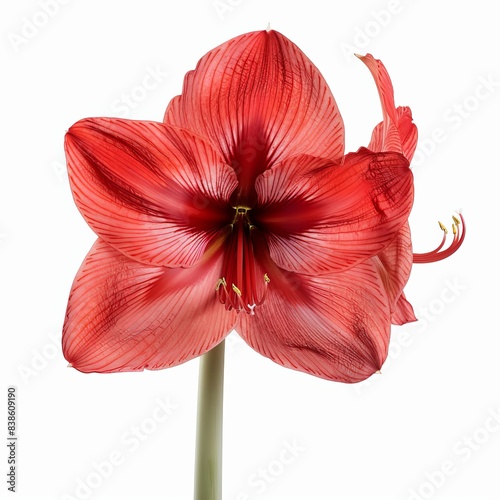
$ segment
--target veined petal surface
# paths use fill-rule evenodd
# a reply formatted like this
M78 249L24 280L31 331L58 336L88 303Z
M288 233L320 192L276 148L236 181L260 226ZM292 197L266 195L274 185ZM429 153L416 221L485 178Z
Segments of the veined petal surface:
M320 276L308 276L271 268L269 273L270 281L268 295L264 303L256 310L255 315L240 315L236 329L247 343L259 353L286 367L312 374L325 379L346 382L357 382L365 379L380 369L387 355L390 332L390 309L380 276L370 259L344 272Z
M319 158L303 156L289 159L262 174L257 180L258 205L252 214L254 223L266 233L272 259L281 267L290 271L312 274L342 271L378 253L395 238L396 234L406 221L413 202L413 178L406 159L399 153L373 153L363 148L357 152L347 155L343 164L337 166Z
M382 62L368 54L360 58L369 69L376 83L381 102L383 114L383 121L374 128L368 149L377 152L390 150L400 152L411 162L416 148L418 135L417 128L413 122L410 107L395 107L393 86L387 71ZM407 221L393 242L381 251L375 261L381 273L392 303L392 322L399 325L416 320L411 305L404 296L403 289L409 278L412 266L413 257L409 225Z
M363 61L370 71L376 83L381 102L383 114L383 121L375 127L368 148L373 151L390 151L401 152L410 162L416 149L418 132L417 134L417 128L412 120L412 114L409 107L395 107L393 86L387 70L381 61L374 58L370 53L365 56L357 56Z
M409 278L411 271L413 260L413 255L411 238L409 224L406 222L392 242L386 247L376 256L372 259L382 279L386 293L387 293L393 317L392 320L393 324L402 324L416 320L411 306L404 297L403 290Z
M249 33L232 39L209 52L199 62L195 70L186 75L182 94L171 101L164 118L165 123L186 128L207 139L221 152L226 162L232 165L238 175L239 183L237 202L240 198L245 202L252 199L254 181L261 172L288 157L303 154L325 157L333 161L340 161L343 155L344 141L343 122L332 94L321 73L296 45L278 32L270 30Z
M236 313L223 309L215 294L215 283L220 276L221 256L215 256L210 260L188 269L149 266L127 258L99 238L86 257L74 281L69 300L63 332L63 354L73 367L83 372L113 372L161 369L179 364L202 354L217 345L231 330L236 320Z
M409 301L406 298L404 292L402 292L397 301L393 309L393 312L391 316L391 320L392 324L397 325L402 325L411 322L417 321L413 308Z
M83 216L94 231L109 244L129 257L144 263L174 267L190 267L200 260L207 245L217 234L221 227L231 221L231 215L228 211L228 201L237 184L235 173L212 148L209 144L185 130L168 126L161 123L99 118L80 120L67 132L65 145L70 181L75 201Z

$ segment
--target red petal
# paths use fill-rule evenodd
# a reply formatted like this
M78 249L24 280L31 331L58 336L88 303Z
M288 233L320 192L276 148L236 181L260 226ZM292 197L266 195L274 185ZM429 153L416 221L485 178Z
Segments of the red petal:
M411 111L409 107L399 107L396 109L397 115L397 126L401 142L401 150L410 163L411 162L417 145L418 133L416 125L413 122Z
M413 202L413 189L412 174L404 157L396 153L372 153L366 149L361 149L356 153L347 154L343 165L333 165L321 159L303 156L287 160L262 174L257 181L256 188L259 199L259 207L252 211L252 222L266 233L272 259L280 266L290 271L309 273L324 273L340 271L377 254L394 239L398 231L407 220Z
M412 269L413 255L411 238L409 225L407 222L401 229L395 239L376 256L372 259L380 275L389 299L391 310L393 314L394 324L401 324L415 320L411 306L402 295L403 289L409 278Z
M397 325L402 325L411 322L417 321L413 309L411 305L406 299L403 291L395 305L391 318L392 324Z
M332 94L320 72L295 44L276 31L260 31L246 34L233 39L212 50L200 60L195 70L186 75L182 95L173 99L165 113L165 123L189 129L206 138L223 154L226 162L233 165L239 177L243 197L253 188L253 181L264 169L288 157L302 153L340 160L343 154L344 140L343 123Z
M66 358L73 367L83 372L110 372L165 368L179 364L204 353L216 345L229 333L236 320L235 313L226 311L216 298L215 285L220 276L221 258L189 269L176 269L148 266L129 259L99 239L86 258L75 279L69 301L63 333L63 351Z
M380 60L374 59L372 55L368 54L365 56L358 56L367 66L371 72L377 86L381 101L383 113L383 121L374 128L371 141L368 148L373 151L393 151L402 153L410 162L412 158L417 144L417 129L412 120L412 116L410 108L406 107L399 107L396 109L394 101L394 90L389 76L385 67Z
M344 382L356 382L361 381L380 369L386 357L390 334L390 311L385 291L379 275L372 262L368 260L344 272L314 277L271 270L268 294L264 303L255 310L255 315L240 315L237 330L250 346L261 354L286 367L312 374L322 378Z
M152 122L98 118L79 121L67 132L65 145L71 185L76 204L92 229L109 244L131 258L148 264L176 266L193 266L201 257L207 244L232 214L227 212L229 198L237 183L234 172L208 144L187 131Z

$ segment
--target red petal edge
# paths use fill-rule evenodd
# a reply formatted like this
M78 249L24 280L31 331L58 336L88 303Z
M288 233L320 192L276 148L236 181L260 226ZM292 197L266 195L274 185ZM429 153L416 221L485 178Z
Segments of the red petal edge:
M91 228L109 244L129 257L147 264L190 267L200 260L208 243L212 240L223 225L230 223L232 214L227 212L229 198L237 183L234 172L208 144L188 131L167 126L161 123L101 118L80 120L68 130L65 144L70 182L76 204Z
M351 383L362 381L380 369L386 358L390 334L390 310L387 296L380 277L371 259L344 272L320 276L309 276L291 273L275 268L269 271L270 281L268 295L264 303L256 309L255 315L240 315L237 330L245 341L256 351L283 366L308 373L325 379Z
M411 273L413 256L411 237L409 225L407 222L401 229L395 239L381 252L376 256L372 258L374 264L380 275L389 299L392 315L392 322L399 325L416 320L411 306L404 296L403 291Z
M235 313L226 311L215 295L215 285L220 276L221 258L215 257L191 269L176 269L148 266L129 259L99 239L86 257L74 281L69 300L63 332L63 353L71 366L82 372L113 372L161 369L177 365L200 355L214 347L231 331L236 319Z
M375 127L368 148L373 151L393 151L403 153L410 163L414 153L417 143L417 129L412 120L412 114L409 107L395 107L393 86L388 73L385 67L381 61L374 58L370 53L365 56L358 56L361 61L368 67L376 83L382 105L383 115L383 121Z
M272 257L277 265L290 271L312 274L342 271L378 253L393 240L408 217L413 203L413 178L406 159L399 153L373 153L362 147L358 152L347 155L342 165L333 165L322 159L303 156L291 158L261 175L257 181L256 187L259 198L259 205L252 215L257 226L265 231Z
M230 40L209 52L198 63L196 69L186 75L182 94L173 99L167 109L164 119L165 123L186 128L207 139L223 156L226 162L234 167L239 179L243 198L252 189L255 178L264 170L290 156L306 154L328 158L333 161L341 161L345 141L343 123L332 93L320 72L298 47L280 33L270 30L248 33Z

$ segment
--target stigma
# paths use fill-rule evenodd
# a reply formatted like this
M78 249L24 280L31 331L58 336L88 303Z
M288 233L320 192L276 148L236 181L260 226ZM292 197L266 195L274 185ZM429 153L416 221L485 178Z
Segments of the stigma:
M458 217L452 216L453 224L451 225L453 238L451 243L448 247L444 248L449 232L444 223L438 222L441 230L443 231L443 236L441 242L436 249L426 253L413 254L413 263L427 263L440 261L454 254L462 244L464 240L466 231L465 222L463 217L459 212Z
M255 314L255 308L263 303L267 294L267 290L270 280L267 273L262 273L256 259L256 239L252 236L256 229L250 220L249 214L250 208L240 206L235 208L235 215L230 227L230 231L224 244L224 255L222 269L222 275L215 285L215 290L219 300L227 310L241 311L250 314Z

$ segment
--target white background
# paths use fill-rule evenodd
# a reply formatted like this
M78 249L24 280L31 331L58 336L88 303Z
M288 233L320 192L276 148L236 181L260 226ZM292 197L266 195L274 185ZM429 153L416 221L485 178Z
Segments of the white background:
M18 499L191 499L198 359L168 371L88 376L66 367L59 344L67 298L74 275L95 237L74 207L64 168L63 136L70 125L86 116L114 116L161 121L167 102L181 91L183 77L209 49L244 32L273 27L295 42L320 69L332 88L345 122L347 152L367 144L372 128L381 118L378 96L368 70L350 52L370 52L385 62L394 84L397 104L411 106L421 137L414 167L416 198L410 221L415 251L431 250L442 238L436 220L449 224L454 210L461 208L469 225L466 241L458 253L444 262L414 267L406 292L421 321L393 329L391 352L382 374L356 386L334 383L282 368L256 353L234 335L228 342L226 370L224 448L224 499L385 500L500 500L500 423L498 295L497 213L500 80L498 15L493 1L331 1L207 0L47 1L26 1L2 6L0 42L3 73L1 81L2 162L0 234L1 302L2 435L6 434L7 385L18 386ZM151 90L138 89L150 70L156 70L157 86ZM157 397L176 407L161 423ZM0 454L2 479L7 469L7 447ZM131 441L132 431L142 426L143 441ZM123 105L123 93L136 96L131 105ZM112 471L102 463L120 456ZM297 449L284 455L285 443ZM2 497L8 484L1 479Z

